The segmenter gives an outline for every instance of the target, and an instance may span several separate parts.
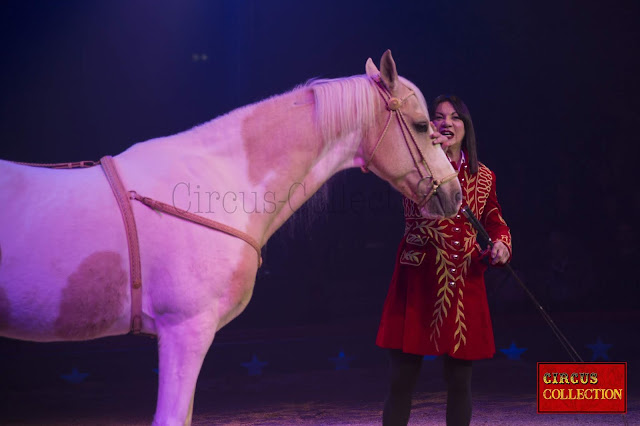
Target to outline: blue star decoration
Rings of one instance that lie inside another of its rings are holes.
[[[424,361],[432,361],[436,359],[438,357],[434,355],[424,355],[423,358]]]
[[[513,340],[509,348],[503,349],[498,349],[506,355],[509,360],[520,360],[520,355],[528,349],[526,348],[518,348],[515,343]]]
[[[607,354],[608,349],[613,345],[611,344],[607,344],[603,343],[601,338],[598,336],[596,344],[588,344],[585,346],[589,348],[594,352],[590,361],[594,361],[600,358],[606,361],[610,360]]]
[[[78,368],[72,368],[72,370],[71,374],[64,374],[60,376],[60,377],[66,381],[74,384],[78,384],[84,381],[85,379],[89,374],[87,373],[81,373],[76,369]]]
[[[333,357],[329,358],[329,360],[335,362],[336,366],[335,365],[335,370],[348,370],[349,368],[349,362],[355,358],[353,357],[347,357],[344,352],[345,351],[340,351],[338,355],[338,357]]]
[[[268,364],[268,362],[259,361],[256,355],[254,353],[251,361],[245,363],[241,363],[242,366],[248,369],[248,376],[257,376],[262,374],[262,368]]]

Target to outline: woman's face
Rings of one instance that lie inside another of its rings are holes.
[[[460,149],[465,133],[464,123],[450,102],[446,101],[441,103],[437,106],[432,120],[438,132],[450,140],[445,144],[447,147]]]

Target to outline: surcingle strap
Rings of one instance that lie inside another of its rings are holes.
[[[99,160],[116,199],[124,222],[129,254],[131,289],[131,332],[134,334],[140,334],[142,327],[142,285],[140,253],[138,237],[135,219],[128,192],[126,191],[117,171],[115,164],[111,156],[106,156]]]

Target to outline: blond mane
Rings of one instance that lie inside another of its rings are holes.
[[[374,124],[376,111],[379,107],[380,97],[369,78],[365,75],[359,75],[335,79],[317,79],[309,81],[305,85],[313,90],[316,104],[316,125],[325,141],[331,141],[359,129],[366,131]]]

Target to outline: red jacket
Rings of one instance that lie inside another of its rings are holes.
[[[416,205],[408,199],[404,199],[405,217],[405,234],[398,248],[395,269],[385,303],[376,342],[379,347],[400,349],[405,352],[422,355],[435,355],[448,354],[456,358],[472,360],[492,357],[495,352],[494,340],[484,281],[484,273],[487,267],[476,241],[476,232],[461,212],[451,219],[433,220],[421,217]],[[501,209],[496,196],[495,174],[480,162],[477,174],[471,174],[465,164],[458,173],[463,192],[463,205],[467,204],[488,232],[493,241],[502,241],[511,250],[511,237],[509,229],[501,214]]]

